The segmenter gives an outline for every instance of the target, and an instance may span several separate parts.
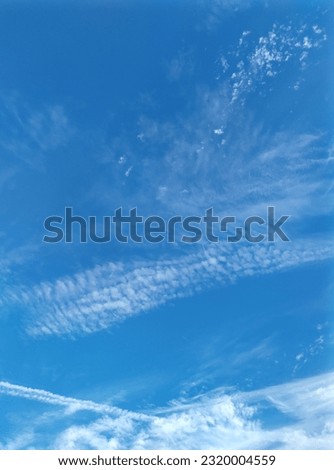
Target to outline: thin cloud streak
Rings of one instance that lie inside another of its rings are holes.
[[[13,384],[4,381],[0,381],[0,394],[12,396],[41,402],[52,405],[56,405],[66,407],[69,412],[73,413],[73,412],[82,410],[91,411],[104,414],[114,414],[118,411],[117,408],[111,407],[107,405],[99,404],[89,400],[79,400],[74,398],[66,397],[43,390]]]

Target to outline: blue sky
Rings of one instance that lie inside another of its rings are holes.
[[[333,126],[332,51],[333,9],[330,1],[298,2],[218,0],[170,1],[37,1],[25,2],[0,0],[0,185],[1,196],[0,433],[0,449],[238,449],[333,449],[334,410],[333,260]],[[72,244],[43,244],[43,220],[50,215],[63,215],[66,206],[85,217],[112,215],[119,206],[126,211],[136,206],[142,216],[202,216],[210,206],[218,216],[234,215],[240,220],[252,215],[265,216],[268,206],[275,206],[276,213],[291,215],[286,225],[290,242],[232,243],[134,243],[80,244],[77,236]]]

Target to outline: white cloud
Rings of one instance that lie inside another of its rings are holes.
[[[305,25],[299,29],[294,28],[290,25],[278,25],[274,24],[272,30],[267,35],[259,37],[258,41],[252,48],[244,39],[245,33],[242,34],[239,40],[239,46],[232,55],[236,58],[240,58],[231,74],[230,79],[232,87],[232,103],[240,99],[244,99],[245,95],[260,85],[264,85],[268,77],[272,78],[281,72],[284,64],[299,57],[299,61],[304,69],[309,55],[309,50],[321,47],[326,38],[321,29],[309,28]]]
[[[242,449],[271,448],[294,449],[331,449],[333,441],[334,399],[334,373],[315,377],[251,392],[227,394],[225,390],[218,390],[208,395],[201,396],[194,400],[174,403],[162,411],[144,426],[128,426],[124,432],[124,426],[119,433],[112,432],[116,424],[113,420],[102,419],[88,426],[74,426],[66,430],[57,440],[58,448],[65,448],[69,443],[71,448],[90,446],[91,438],[103,440],[104,448],[121,446],[122,448],[147,449]],[[269,409],[281,414],[282,423],[267,429],[265,420],[260,418],[262,409]]]
[[[319,355],[324,350],[325,346],[331,343],[331,334],[322,334],[317,336],[315,340],[311,342],[308,346],[304,347],[302,351],[296,356],[296,363],[293,370],[293,376],[296,371],[301,369],[310,359],[312,357]]]
[[[127,177],[128,177],[132,171],[133,167],[134,166],[131,166],[126,170],[125,175]]]
[[[91,411],[104,414],[113,414],[117,413],[117,409],[109,406],[96,403],[86,400],[80,400],[55,394],[47,391],[22,386],[9,383],[10,382],[0,381],[0,395],[8,395],[42,402],[48,404],[61,406],[66,408],[68,413],[72,413],[81,410]]]
[[[135,413],[119,410],[115,413],[104,412],[103,405],[95,405],[103,415],[99,418],[85,424],[63,423],[60,432],[50,437],[47,445],[51,448],[72,449],[252,449],[332,449],[334,434],[334,372],[248,392],[229,391],[218,389],[204,395],[172,402],[165,408],[152,410],[148,413]],[[21,386],[17,396],[44,401],[51,404],[67,406],[74,400],[38,390],[32,390]],[[45,418],[39,422],[39,427],[53,425]],[[270,418],[271,412],[280,417],[274,426]],[[34,447],[39,448],[38,437],[35,437]],[[87,402],[75,400],[85,408]],[[24,449],[23,439],[18,439]],[[31,435],[27,445],[31,445]]]
[[[333,247],[329,245],[321,248],[304,244],[289,246],[270,245],[232,246],[224,244],[209,247],[206,251],[198,250],[197,254],[153,261],[145,261],[122,264],[107,263],[79,273],[71,277],[63,277],[52,283],[44,282],[32,287],[21,287],[7,290],[2,301],[7,304],[20,303],[29,313],[27,330],[30,335],[61,335],[86,334],[105,329],[130,317],[150,310],[178,298],[193,295],[211,286],[233,282],[243,277],[259,275],[286,269],[308,262],[320,261],[333,256]]]

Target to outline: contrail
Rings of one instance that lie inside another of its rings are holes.
[[[119,416],[120,414],[125,413],[121,409],[104,404],[100,404],[89,400],[81,400],[52,393],[48,391],[13,384],[4,381],[0,381],[0,394],[14,396],[42,402],[47,404],[63,406],[67,408],[71,412],[79,411],[83,410],[90,411],[102,414],[111,414]]]

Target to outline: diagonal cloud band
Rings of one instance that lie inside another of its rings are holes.
[[[27,331],[32,336],[49,335],[68,335],[87,334],[106,329],[131,317],[153,309],[175,299],[194,295],[216,285],[227,284],[248,276],[262,275],[295,267],[307,263],[325,260],[334,256],[334,247],[331,243],[318,247],[314,243],[297,242],[287,248],[282,244],[274,244],[231,247],[227,246],[211,246],[206,250],[198,250],[197,254],[183,255],[178,258],[162,259],[155,261],[135,261],[126,264],[118,263],[108,263],[97,266],[93,269],[80,272],[73,276],[61,278],[52,283],[43,282],[30,288],[20,287],[6,291],[1,301],[7,305],[20,304],[29,312],[28,318]]]

